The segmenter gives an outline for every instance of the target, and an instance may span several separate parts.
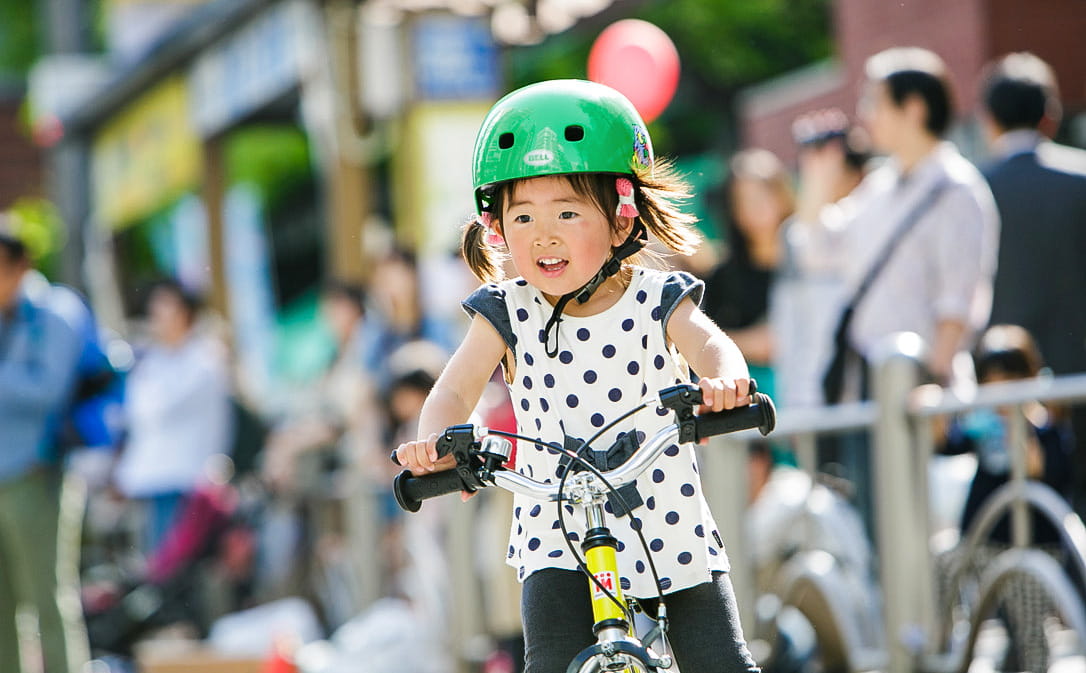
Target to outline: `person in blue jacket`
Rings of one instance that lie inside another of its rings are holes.
[[[56,448],[57,429],[71,399],[83,345],[81,335],[47,302],[35,302],[22,291],[23,280],[31,266],[29,252],[9,218],[0,215],[0,672],[22,673],[20,643],[16,626],[16,612],[24,606],[33,608],[38,618],[41,656],[46,672],[77,673],[90,656],[78,592],[78,561],[83,500],[75,483],[65,480]],[[30,652],[24,652],[23,660],[30,664]]]

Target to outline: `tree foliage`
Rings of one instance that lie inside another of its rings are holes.
[[[617,1],[608,12],[608,21],[631,16],[652,22],[669,34],[679,51],[682,75],[679,89],[670,107],[650,129],[657,146],[674,153],[729,149],[734,141],[733,103],[736,93],[743,87],[828,57],[833,45],[830,28],[831,0],[651,0],[639,3]],[[560,77],[586,77],[587,55],[602,26],[597,22],[587,22],[560,35],[552,36],[539,45],[509,50],[508,69],[511,88],[536,81]]]
[[[37,57],[39,50],[39,38],[35,3],[29,3],[24,0],[0,0],[0,77],[22,77]]]
[[[707,85],[731,90],[773,76],[826,57],[832,49],[830,33],[830,0],[664,0],[652,3],[638,13],[639,17],[656,24],[671,36],[679,51],[684,68],[697,74]]]

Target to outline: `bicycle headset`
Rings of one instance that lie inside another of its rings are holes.
[[[654,161],[651,140],[645,124],[631,102],[619,92],[605,85],[583,80],[566,79],[541,82],[517,89],[496,102],[482,123],[473,151],[473,179],[477,213],[490,213],[494,188],[505,182],[527,178],[582,173],[609,173],[618,176],[634,176],[634,166],[651,169]],[[627,240],[614,248],[609,259],[584,286],[560,297],[545,328],[545,349],[549,357],[557,356],[557,327],[566,304],[574,298],[583,305],[605,280],[619,272],[623,260],[641,250],[647,242],[647,230],[637,218]],[[551,349],[552,328],[556,345]]]

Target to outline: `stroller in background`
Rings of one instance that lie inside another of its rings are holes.
[[[192,625],[200,637],[206,636],[211,616],[202,599],[204,583],[211,572],[224,574],[235,594],[227,599],[234,604],[243,603],[249,586],[254,550],[254,535],[237,487],[231,484],[205,485],[187,498],[175,523],[139,572],[126,573],[114,562],[87,569],[82,595],[85,619],[92,651],[95,656],[113,655],[130,658],[135,644],[154,630],[181,622]]]
[[[249,601],[253,588],[256,547],[256,520],[259,516],[259,494],[252,493],[251,479],[268,431],[262,419],[237,397],[232,402],[234,421],[234,437],[230,452],[234,480],[223,483],[209,483],[199,488],[187,499],[174,524],[158,547],[137,570],[124,570],[126,564],[119,563],[115,555],[107,552],[100,562],[85,569],[82,593],[83,610],[93,657],[115,655],[129,659],[136,643],[154,630],[180,622],[191,624],[200,638],[207,635],[214,612],[203,604],[203,586],[210,573],[217,573],[226,579],[233,595],[224,597],[230,609],[243,606]]]

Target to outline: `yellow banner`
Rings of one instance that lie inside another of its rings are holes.
[[[152,213],[198,184],[202,165],[202,146],[189,117],[189,96],[185,81],[180,75],[166,80],[131,104],[103,126],[94,141],[92,159],[92,178],[95,209],[99,222],[111,228],[120,228]]]
[[[399,206],[396,213],[397,228],[402,236],[411,243],[421,255],[447,253],[458,248],[460,230],[475,212],[471,168],[472,152],[476,134],[490,106],[490,102],[429,102],[416,105],[407,116],[401,147],[395,155],[395,189]]]

